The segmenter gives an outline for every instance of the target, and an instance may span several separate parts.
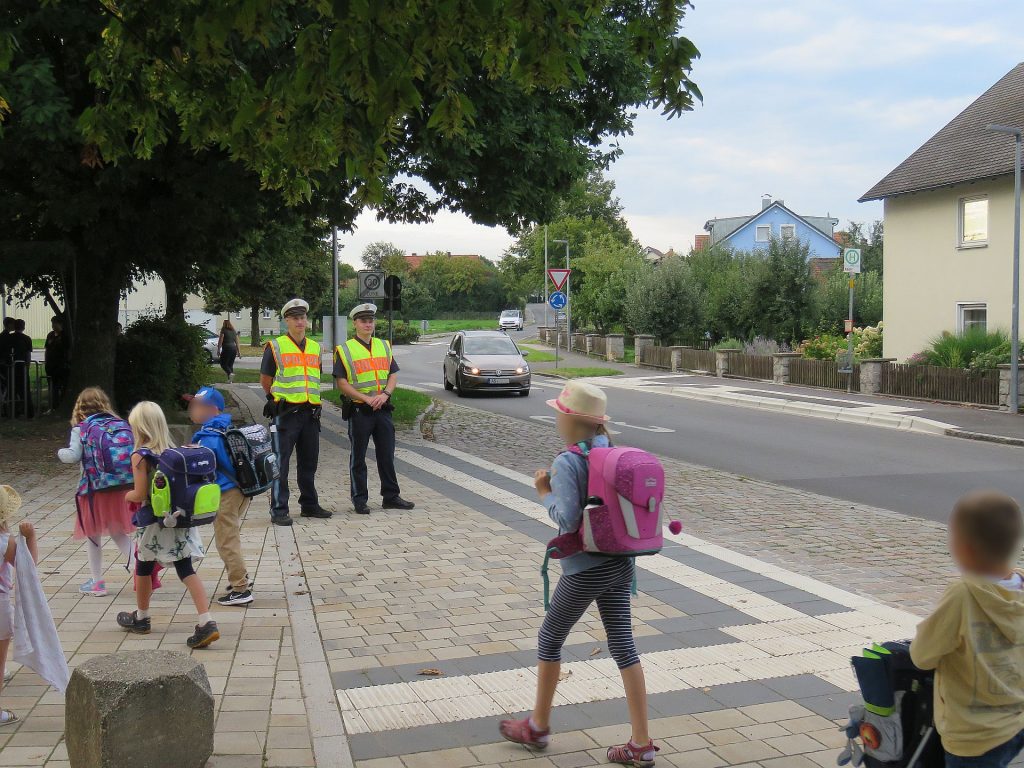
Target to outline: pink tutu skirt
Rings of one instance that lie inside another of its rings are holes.
[[[132,515],[125,497],[130,489],[123,488],[93,493],[91,497],[82,495],[76,496],[77,511],[74,535],[75,539],[97,538],[102,536],[133,533],[136,529],[132,522]]]

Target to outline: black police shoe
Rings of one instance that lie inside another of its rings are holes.
[[[355,506],[355,513],[362,515],[370,515],[371,511],[370,507],[365,503],[356,503]]]
[[[415,503],[402,499],[399,495],[391,499],[385,500],[382,504],[383,509],[411,510],[415,507]]]
[[[309,517],[323,519],[331,518],[333,514],[332,512],[324,509],[318,505],[316,508],[304,509],[300,513],[302,517]]]
[[[274,525],[283,526],[289,526],[293,525],[293,520],[288,513],[271,515],[271,520]]]

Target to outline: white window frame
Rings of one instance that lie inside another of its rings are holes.
[[[762,243],[767,243],[771,241],[772,229],[772,224],[767,224],[763,225],[755,225],[755,242]],[[760,232],[763,228],[768,230],[767,236],[763,240],[760,236]]]
[[[267,320],[272,319],[272,310],[268,308],[264,308],[262,311],[262,318]]]
[[[966,311],[982,309],[986,312],[986,332],[988,328],[987,323],[987,302],[981,301],[964,301],[956,303],[956,329],[958,334],[962,334],[966,330],[964,322],[964,315]]]
[[[242,314],[241,311],[238,311],[234,313],[236,319],[240,320],[242,318]]]
[[[973,196],[966,196],[958,198],[957,205],[956,240],[958,249],[984,248],[988,246],[990,235],[990,219],[988,207],[989,198],[988,195],[975,195]],[[981,200],[986,201],[986,239],[977,241],[965,242],[963,239],[965,215],[964,214],[966,204],[972,202],[980,201]]]
[[[784,224],[780,226],[780,237],[783,239],[791,238],[792,239],[796,239],[796,224]],[[791,230],[790,234],[786,234],[787,229]]]

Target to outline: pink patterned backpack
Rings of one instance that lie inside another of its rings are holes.
[[[657,554],[663,547],[663,500],[665,488],[664,468],[656,457],[642,449],[619,447],[590,448],[585,442],[568,448],[572,452],[586,458],[588,465],[587,497],[579,529],[557,536],[549,542],[542,572],[545,586],[545,607],[548,607],[548,583],[547,566],[549,558],[561,559],[582,552],[618,557],[632,557]]]

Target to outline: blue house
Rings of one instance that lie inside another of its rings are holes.
[[[767,197],[762,200],[761,212],[751,215],[711,219],[705,223],[704,228],[710,235],[697,237],[698,246],[702,243],[712,246],[719,245],[738,251],[752,252],[758,250],[765,250],[772,239],[783,239],[794,238],[809,245],[809,258],[817,260],[839,258],[841,254],[841,246],[834,238],[834,229],[839,219],[828,217],[800,216],[786,207],[783,200],[773,200]]]

